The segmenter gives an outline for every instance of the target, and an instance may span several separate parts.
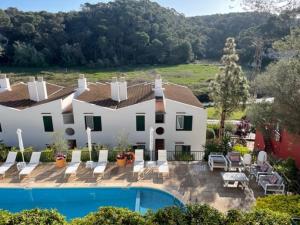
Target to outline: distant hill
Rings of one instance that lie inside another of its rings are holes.
[[[148,64],[152,65],[159,64],[172,64],[187,63],[202,59],[217,60],[221,57],[224,43],[227,37],[232,36],[237,39],[241,62],[249,65],[253,60],[254,51],[253,42],[257,35],[264,39],[263,57],[265,64],[273,58],[271,45],[273,41],[281,38],[289,33],[290,20],[282,16],[254,13],[234,13],[219,15],[192,17],[186,17],[172,9],[168,9],[148,0],[117,0],[113,2],[93,4],[85,3],[80,11],[72,11],[67,13],[31,12],[22,12],[13,7],[5,10],[0,10],[0,57],[0,65],[11,66],[39,67],[56,65],[70,67],[74,66],[109,67]]]

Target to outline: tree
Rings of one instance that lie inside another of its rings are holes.
[[[239,108],[245,107],[246,102],[249,96],[249,88],[248,83],[246,78],[243,74],[241,67],[237,63],[239,58],[236,52],[236,46],[234,38],[227,38],[225,45],[224,52],[221,62],[223,65],[220,69],[219,73],[216,76],[215,80],[210,83],[210,89],[211,93],[210,95],[220,112],[220,122],[219,139],[222,140],[224,136],[225,123],[226,117]]]
[[[300,4],[300,2],[297,0],[243,0],[243,2],[242,2],[245,8],[245,9],[250,10],[261,11],[266,12],[279,13],[285,11],[292,11],[299,10]]]

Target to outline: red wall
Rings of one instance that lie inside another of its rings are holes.
[[[281,137],[279,142],[278,142],[273,139],[272,142],[273,153],[278,157],[283,159],[290,158],[294,159],[296,162],[298,168],[300,168],[300,136],[295,136],[290,134],[286,131],[285,130],[281,132]],[[263,149],[266,147],[265,146],[262,134],[258,131],[256,133],[255,144],[255,148],[258,149]]]

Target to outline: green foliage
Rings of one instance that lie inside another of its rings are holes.
[[[226,136],[224,136],[224,137],[221,141],[217,140],[207,140],[205,145],[204,148],[205,149],[204,160],[208,161],[208,157],[211,152],[220,152],[224,154],[224,155],[228,154],[226,153],[232,150],[232,149],[229,144],[230,140],[230,137]]]
[[[240,144],[235,144],[237,145],[234,145],[232,149],[233,151],[241,153],[242,156],[251,152],[249,151],[251,150],[247,149],[249,148]]]
[[[12,219],[13,215],[9,212],[8,211],[0,210],[0,224],[3,225],[7,225],[11,224]]]
[[[50,210],[35,209],[31,210],[25,210],[19,213],[14,214],[12,217],[11,221],[6,225],[11,224],[26,225],[30,224],[39,225],[62,225],[66,224],[65,218],[55,210]]]
[[[151,221],[155,224],[164,225],[180,225],[187,224],[186,216],[184,211],[178,207],[166,207],[168,208],[161,209],[152,215]]]
[[[217,138],[216,137],[216,136],[215,132],[213,128],[207,128],[206,133],[206,139],[208,140]]]
[[[52,149],[46,149],[42,151],[40,159],[41,162],[53,162],[55,159],[55,151]]]
[[[127,209],[110,207],[104,207],[99,209],[99,211],[94,213],[90,213],[90,214],[81,219],[77,219],[71,222],[72,225],[92,225],[96,224],[115,225],[144,225],[148,224],[150,225],[139,213],[131,211]]]
[[[219,119],[220,113],[219,113],[217,108],[213,107],[206,108],[207,112],[208,119]],[[243,117],[245,116],[246,110],[239,110],[235,111],[231,114],[229,115],[227,119],[230,120],[239,120]]]
[[[222,213],[221,213],[217,210],[205,204],[204,205],[194,204],[192,205],[187,205],[186,214],[186,219],[188,222],[188,224],[195,225],[201,224],[202,225],[222,225],[224,220]]]
[[[267,209],[275,212],[288,214],[291,217],[300,217],[300,195],[268,195],[270,196],[261,197],[256,200],[255,210],[256,209]]]

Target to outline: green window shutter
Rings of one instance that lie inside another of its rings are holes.
[[[2,132],[2,127],[0,122],[0,132]]]
[[[52,116],[43,116],[43,118],[44,128],[45,132],[52,132],[54,131],[53,126]]]
[[[94,128],[93,131],[102,131],[102,125],[101,116],[94,116],[93,119],[94,124]]]
[[[191,131],[192,130],[193,118],[192,116],[184,116],[184,130],[189,131]]]
[[[137,116],[136,117],[136,130],[139,131],[145,131],[145,116],[143,115],[139,115]]]

